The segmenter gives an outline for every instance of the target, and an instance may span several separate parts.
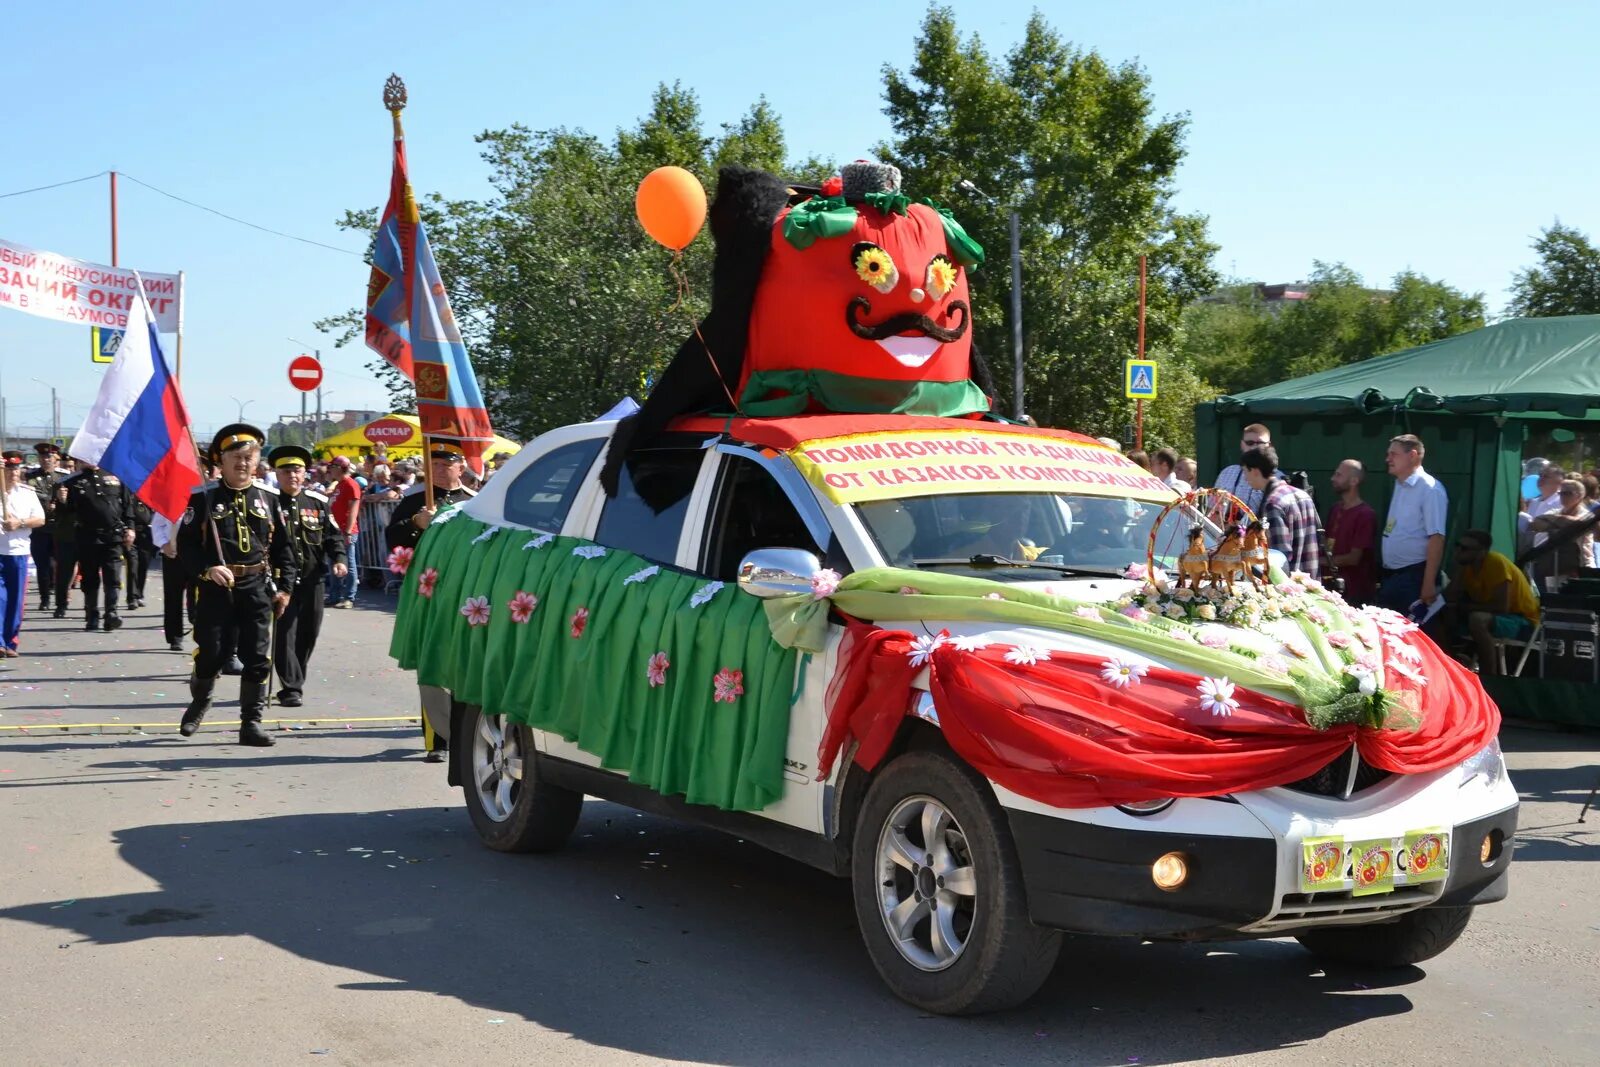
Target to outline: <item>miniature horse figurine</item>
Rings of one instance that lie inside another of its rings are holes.
[[[1224,589],[1231,594],[1234,590],[1233,582],[1245,578],[1245,569],[1242,544],[1242,532],[1240,526],[1229,526],[1223,538],[1209,558],[1209,576],[1211,585],[1215,588]]]
[[[1191,528],[1187,546],[1179,558],[1177,587],[1182,589],[1186,585],[1197,591],[1210,576],[1210,562],[1208,552],[1203,540],[1203,527],[1196,525]]]
[[[1268,584],[1268,541],[1264,525],[1260,519],[1249,522],[1245,530],[1242,542],[1242,560],[1246,576],[1252,584],[1259,587]]]

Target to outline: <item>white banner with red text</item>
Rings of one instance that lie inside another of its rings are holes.
[[[26,247],[0,238],[0,309],[9,308],[64,322],[121,330],[125,329],[136,286],[134,271],[75,259]],[[161,333],[176,333],[180,325],[181,283],[179,274],[139,272]]]

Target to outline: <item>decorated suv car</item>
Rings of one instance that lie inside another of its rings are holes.
[[[1517,805],[1495,738],[1499,717],[1479,685],[1400,615],[1352,608],[1308,578],[1241,567],[1200,574],[1184,560],[1195,532],[1219,560],[1232,501],[1175,494],[1115,452],[1078,435],[954,419],[823,415],[771,420],[687,418],[626,458],[615,497],[598,480],[613,422],[572,426],[541,436],[460,510],[440,514],[409,565],[392,651],[416,672],[476,830],[490,847],[510,851],[553,850],[572,832],[585,793],[706,823],[851,879],[862,936],[882,977],[902,998],[933,1012],[971,1012],[1013,1004],[1035,992],[1056,959],[1062,930],[1196,940],[1295,935],[1313,953],[1376,964],[1412,964],[1447,948],[1476,906],[1504,897]]]

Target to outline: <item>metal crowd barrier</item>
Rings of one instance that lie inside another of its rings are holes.
[[[359,526],[355,552],[358,582],[364,586],[383,586],[398,585],[398,578],[389,572],[387,564],[388,551],[385,539],[385,531],[398,501],[364,497],[361,502],[358,520]]]

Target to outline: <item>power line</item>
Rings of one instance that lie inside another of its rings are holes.
[[[0,194],[0,199],[9,198],[62,187],[92,180],[106,175],[109,171],[102,171],[94,174],[79,178],[38,187]]]
[[[360,253],[280,231],[248,221],[166,191],[149,184],[125,172],[118,172],[123,177],[157,193],[184,204],[256,230],[354,257],[360,259],[365,258]]]

